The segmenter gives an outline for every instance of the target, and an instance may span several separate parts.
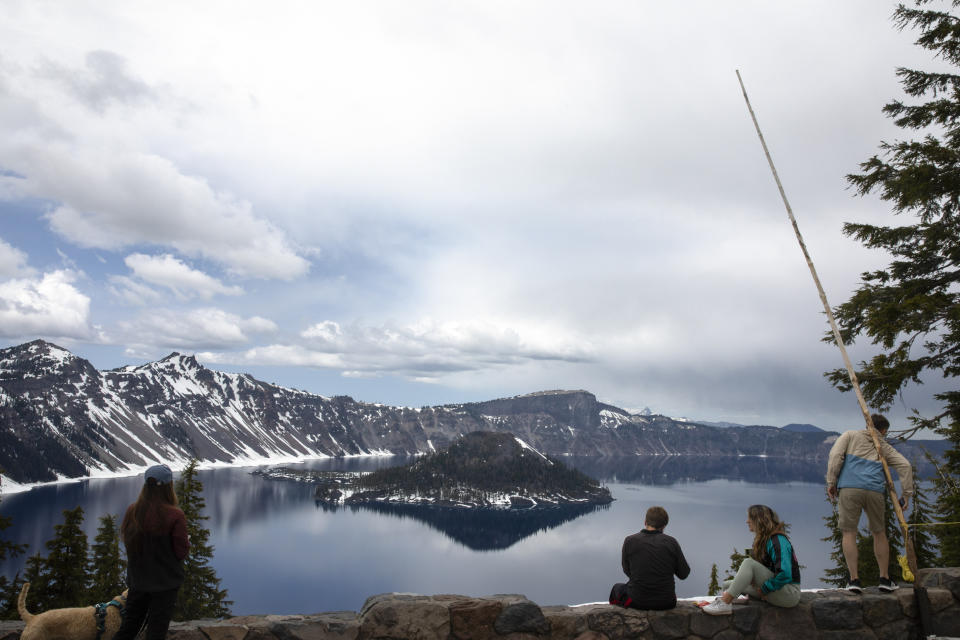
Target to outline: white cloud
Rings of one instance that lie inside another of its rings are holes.
[[[49,62],[43,74],[62,83],[75,98],[96,112],[102,114],[110,104],[136,104],[154,98],[155,90],[139,79],[129,74],[127,62],[122,56],[110,51],[97,50],[86,53],[84,69],[69,68],[53,62]]]
[[[320,353],[296,346],[282,345],[270,345],[250,349],[242,353],[222,353],[206,352],[196,354],[204,361],[210,363],[218,363],[262,365],[300,366],[337,369],[344,366],[343,360],[338,354]]]
[[[884,224],[885,202],[852,198],[843,178],[874,152],[879,141],[901,136],[879,109],[899,94],[895,66],[941,67],[888,22],[897,0],[816,0],[790,8],[756,0],[734,5],[707,0],[653,4],[614,0],[600,5],[561,0],[311,4],[282,0],[269,5],[168,2],[155,11],[136,3],[15,3],[0,24],[0,200],[48,203],[47,220],[59,236],[37,241],[152,255],[130,274],[108,278],[110,288],[129,303],[156,305],[171,288],[181,293],[184,310],[160,312],[161,321],[131,320],[127,337],[136,353],[156,353],[153,345],[139,345],[136,329],[165,344],[232,350],[210,358],[327,368],[377,384],[398,376],[482,393],[580,385],[627,404],[706,415],[711,407],[732,416],[763,405],[770,415],[795,397],[797,406],[824,406],[834,396],[818,374],[834,365],[835,354],[817,348],[824,326],[821,310],[783,211],[733,73],[739,67],[831,300],[839,304],[878,261],[839,235],[844,219]],[[235,292],[233,277],[287,279],[285,283],[242,282],[246,295],[231,300],[232,319],[192,316],[189,302]],[[286,342],[264,346],[255,333],[272,325]],[[329,318],[293,337],[306,318]],[[250,318],[265,307],[278,325]],[[69,253],[90,271],[81,251]]]
[[[73,286],[78,274],[65,269],[45,274],[39,279],[20,278],[0,283],[0,335],[10,338],[33,338],[40,336],[91,339],[94,335],[89,319],[90,299]]]
[[[127,303],[136,306],[143,306],[160,303],[164,296],[158,291],[144,284],[126,276],[115,276],[109,278],[110,283],[109,287],[110,292]]]
[[[187,350],[236,348],[248,343],[255,334],[271,333],[277,330],[277,325],[271,320],[257,316],[244,318],[217,308],[199,308],[186,311],[177,311],[169,309],[158,309],[143,313],[136,320],[119,322],[120,333],[113,337],[113,341],[133,346],[138,352],[154,352],[161,347]]]
[[[25,176],[21,189],[29,195],[62,203],[47,214],[52,230],[79,246],[116,250],[134,244],[169,246],[188,256],[204,257],[219,263],[239,276],[289,279],[305,274],[309,265],[291,246],[284,233],[269,222],[254,215],[250,204],[213,190],[205,180],[183,174],[168,160],[153,154],[79,149],[51,145],[22,150],[6,161]]]
[[[32,275],[32,270],[27,265],[28,258],[26,253],[12,246],[0,238],[0,278],[14,277],[19,276]]]
[[[154,103],[152,89],[127,71],[125,57],[101,49],[84,53],[86,68],[79,73],[52,48],[40,56],[36,51],[23,57],[7,52],[0,62],[0,120],[11,133],[0,139],[0,199],[14,201],[35,198],[51,203],[46,215],[51,228],[63,238],[81,247],[120,250],[133,245],[169,247],[186,256],[209,259],[241,277],[292,279],[307,273],[310,264],[279,226],[256,212],[249,201],[223,188],[214,188],[202,172],[183,171],[171,151],[189,146],[175,115],[180,109],[172,106],[174,121]],[[130,107],[122,117],[104,117],[110,104],[124,104]],[[20,33],[0,30],[0,38]],[[180,139],[167,150],[167,141]]]
[[[368,377],[387,372],[399,374],[416,380],[437,379],[457,372],[487,370],[542,361],[575,363],[589,361],[593,356],[591,348],[579,338],[529,327],[521,331],[493,321],[481,322],[438,322],[427,318],[416,323],[400,326],[371,326],[351,325],[344,327],[332,320],[315,324],[302,332],[303,345],[272,345],[253,348],[238,354],[205,355],[209,361],[229,363],[285,365],[340,369],[345,377]]]
[[[148,283],[168,288],[183,300],[196,296],[207,300],[215,295],[242,295],[243,289],[238,286],[226,286],[218,280],[198,270],[193,269],[171,255],[152,256],[136,253],[125,257],[125,263],[136,277]]]
[[[553,333],[546,327],[529,328],[519,330],[505,323],[494,320],[452,321],[440,322],[427,317],[406,325],[384,325],[379,327],[352,325],[344,327],[334,321],[323,321],[304,330],[301,335],[312,348],[321,351],[347,351],[353,353],[391,353],[401,355],[421,355],[431,353],[472,354],[476,357],[488,357],[495,360],[517,358],[576,361],[585,361],[591,358],[589,346],[581,339]]]
[[[258,316],[253,316],[242,320],[241,325],[245,331],[252,333],[258,333],[263,334],[276,332],[278,328],[277,324],[272,320]]]

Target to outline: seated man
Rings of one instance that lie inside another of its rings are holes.
[[[639,532],[629,536],[624,541],[622,551],[622,567],[629,580],[627,584],[619,583],[614,585],[610,595],[610,603],[645,610],[664,610],[676,607],[676,599],[674,575],[683,580],[689,575],[690,570],[679,544],[674,538],[662,532],[669,520],[666,510],[659,505],[647,509],[645,520],[645,528]]]

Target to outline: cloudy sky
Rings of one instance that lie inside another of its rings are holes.
[[[884,0],[814,0],[787,4],[764,1],[592,2],[545,1],[167,2],[0,0],[0,347],[44,337],[106,369],[156,359],[171,352],[194,353],[208,366],[326,395],[348,394],[360,400],[414,406],[486,399],[556,388],[582,388],[615,405],[678,416],[749,423],[809,422],[833,428],[862,424],[854,397],[830,389],[821,372],[842,364],[836,348],[819,343],[827,323],[746,110],[734,70],[739,68],[831,302],[846,300],[861,272],[886,262],[840,234],[843,221],[888,222],[890,207],[874,198],[856,198],[843,180],[884,141],[902,135],[880,112],[885,101],[901,95],[895,67],[938,65],[889,22],[895,3]],[[923,406],[935,383],[905,396],[892,415]],[[873,353],[866,343],[852,350],[859,360]]]

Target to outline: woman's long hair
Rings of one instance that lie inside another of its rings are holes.
[[[178,500],[171,483],[158,484],[154,478],[148,478],[144,484],[132,510],[128,511],[121,525],[121,534],[125,545],[130,552],[141,553],[143,546],[143,536],[148,533],[147,524],[162,523],[162,510],[168,506],[178,506]]]
[[[785,534],[786,524],[781,521],[775,511],[765,505],[753,505],[748,508],[748,517],[754,526],[755,537],[753,541],[751,557],[760,562],[765,555],[767,542],[776,534]]]

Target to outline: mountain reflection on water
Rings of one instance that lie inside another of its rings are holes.
[[[818,483],[823,481],[824,465],[816,461],[776,458],[713,456],[658,456],[572,457],[560,458],[563,462],[604,483],[621,483],[660,486],[715,480],[740,480],[767,485],[794,482]],[[380,515],[417,520],[473,551],[493,551],[505,549],[528,537],[560,526],[601,509],[607,509],[610,505],[575,505],[526,509],[469,509],[406,504],[374,503],[336,507],[316,501],[317,509],[333,512],[347,510],[354,513],[366,510]]]
[[[595,511],[609,508],[608,504],[602,505],[588,504],[524,509],[460,508],[402,504],[372,503],[342,507],[330,506],[317,500],[316,505],[324,511],[335,511],[347,509],[355,513],[366,510],[380,515],[412,519],[423,523],[469,549],[476,551],[494,551],[506,549],[520,541],[535,534],[552,529]]]
[[[703,596],[713,563],[725,570],[732,549],[747,546],[751,536],[745,525],[745,508],[752,503],[770,504],[791,526],[791,537],[805,564],[803,588],[818,588],[825,569],[832,564],[824,519],[832,511],[823,494],[824,463],[783,459],[661,456],[612,458],[563,457],[562,461],[607,484],[616,500],[607,506],[563,511],[482,513],[357,507],[325,511],[314,504],[312,485],[252,476],[252,468],[219,468],[200,471],[214,555],[212,563],[239,615],[258,613],[292,614],[318,611],[359,610],[368,596],[384,592],[485,594],[521,592],[542,605],[603,601],[613,583],[622,580],[620,550],[624,536],[641,529],[646,508],[656,504],[665,506],[670,513],[669,533],[679,540],[693,572],[686,580],[676,582],[679,597]],[[84,530],[92,541],[102,514],[121,514],[143,486],[141,476],[48,485],[23,493],[2,495],[0,514],[14,519],[0,538],[29,545],[28,554],[47,553],[45,545],[63,519],[62,510],[82,506],[85,512]],[[410,457],[325,459],[304,462],[303,468],[336,471],[366,471],[410,462]],[[0,573],[11,578],[26,565],[26,556],[8,557],[0,565]]]

